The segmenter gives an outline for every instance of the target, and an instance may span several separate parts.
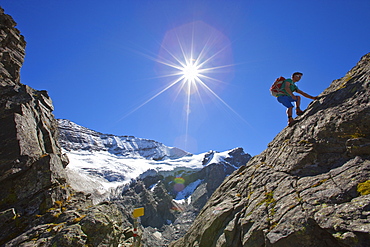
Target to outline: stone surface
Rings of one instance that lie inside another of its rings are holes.
[[[170,245],[173,246],[234,246],[368,246],[370,242],[370,192],[369,188],[370,170],[370,152],[369,148],[370,130],[370,54],[366,54],[343,78],[336,80],[320,95],[318,100],[313,101],[303,115],[297,118],[298,123],[281,131],[261,154],[254,157],[244,166],[225,179],[223,183],[212,195],[184,237]]]

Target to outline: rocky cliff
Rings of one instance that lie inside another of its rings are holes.
[[[233,246],[369,246],[370,240],[370,68],[370,52],[362,58],[343,78],[336,80],[313,102],[309,106],[303,115],[298,118],[298,123],[281,131],[261,154],[252,158],[247,164],[230,175],[214,193],[192,225],[186,235],[171,246]]]
[[[110,203],[105,203],[93,206],[87,195],[73,191],[67,183],[65,170],[68,160],[62,153],[58,141],[58,125],[52,113],[53,109],[52,102],[46,91],[37,91],[21,83],[19,73],[24,59],[26,42],[20,32],[15,28],[16,22],[0,8],[0,153],[0,246],[105,246],[112,245],[117,246],[119,242],[123,243],[132,236],[132,232],[123,228],[132,226],[123,217],[117,206]]]

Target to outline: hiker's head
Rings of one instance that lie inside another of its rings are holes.
[[[304,74],[300,72],[296,72],[292,74],[292,80],[295,82],[299,81],[303,75]]]

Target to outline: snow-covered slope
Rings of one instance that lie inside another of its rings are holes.
[[[82,191],[92,192],[91,189],[95,189],[102,193],[109,191],[109,189],[128,183],[133,180],[138,178],[142,179],[155,173],[160,173],[164,175],[173,175],[179,168],[189,170],[199,170],[204,167],[202,161],[204,157],[204,154],[195,155],[182,157],[177,159],[168,159],[159,161],[147,159],[139,156],[134,157],[118,156],[105,151],[97,151],[74,150],[70,151],[66,151],[70,162],[67,168],[68,174],[74,174],[77,180],[80,185],[76,188]],[[94,188],[90,187],[92,185],[86,186],[90,182],[96,183],[95,184]],[[81,180],[81,179],[86,181],[84,185]],[[72,186],[76,184],[73,182]]]
[[[161,143],[151,140],[144,139],[131,136],[117,136],[99,133],[76,124],[68,120],[59,119],[60,139],[60,143],[62,147],[67,154],[69,159],[69,163],[67,167],[67,173],[70,180],[71,186],[80,191],[91,193],[95,196],[99,195],[106,196],[114,189],[118,187],[122,187],[137,179],[143,179],[146,177],[160,175],[164,177],[172,176],[177,177],[181,176],[181,173],[199,171],[211,164],[222,164],[233,170],[246,163],[250,156],[241,150],[236,151],[231,150],[219,153],[212,151],[206,153],[195,155],[186,152],[180,149],[172,147],[168,147]],[[186,190],[186,195],[190,195],[192,190],[196,189],[197,184],[193,184],[177,196],[177,198],[183,198]]]

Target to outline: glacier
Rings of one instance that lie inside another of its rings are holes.
[[[160,175],[164,177],[172,176],[175,177],[181,177],[182,173],[192,171],[198,171],[211,164],[220,163],[224,162],[236,169],[235,164],[226,161],[231,158],[232,150],[221,152],[210,151],[206,153],[198,154],[192,154],[178,148],[165,146],[165,145],[156,141],[130,136],[117,136],[109,134],[104,134],[84,127],[65,119],[58,119],[60,135],[60,143],[64,152],[68,155],[69,161],[66,171],[72,187],[77,190],[92,194],[99,201],[107,197],[117,188],[122,188],[133,181],[150,176]],[[190,184],[176,196],[177,200],[187,199],[201,182],[197,182]]]

